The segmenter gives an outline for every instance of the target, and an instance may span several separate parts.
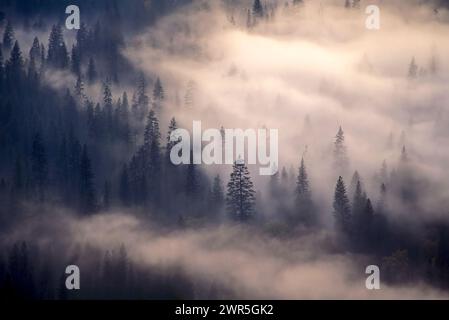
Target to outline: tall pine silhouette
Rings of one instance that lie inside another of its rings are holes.
[[[255,193],[248,168],[243,162],[236,161],[233,166],[233,170],[230,176],[230,180],[227,186],[227,195],[226,200],[228,212],[232,219],[239,221],[247,221],[253,217],[255,213]]]

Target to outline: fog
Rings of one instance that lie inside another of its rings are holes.
[[[271,1],[269,18],[247,28],[247,11],[253,1],[206,1],[198,0],[159,19],[155,25],[137,33],[127,32],[121,54],[133,69],[129,73],[143,72],[151,86],[157,77],[161,79],[165,92],[162,110],[158,110],[163,146],[170,117],[175,116],[181,128],[192,130],[192,120],[201,121],[203,128],[279,129],[279,167],[294,171],[290,178],[295,179],[301,158],[305,159],[313,199],[320,211],[320,227],[307,229],[303,226],[288,227],[276,224],[282,215],[276,204],[283,200],[269,194],[269,177],[258,176],[258,166],[249,166],[257,194],[258,208],[262,207],[266,216],[252,224],[233,224],[222,217],[217,221],[177,227],[157,220],[163,213],[154,213],[145,201],[136,205],[83,216],[75,214],[57,202],[25,209],[38,214],[21,216],[16,224],[0,235],[0,244],[5,247],[25,240],[49,251],[54,250],[65,261],[84,246],[104,251],[124,246],[132,263],[144,269],[181,270],[198,290],[192,298],[210,298],[204,288],[218,287],[226,298],[265,299],[448,299],[448,292],[437,289],[417,276],[406,282],[385,281],[381,270],[381,290],[367,290],[365,269],[369,264],[380,265],[404,245],[405,251],[421,240],[421,222],[448,221],[449,191],[449,151],[445,143],[449,135],[449,75],[449,11],[421,1],[361,1],[360,9],[345,9],[342,1],[308,1],[297,7]],[[380,183],[376,178],[385,159],[391,177],[397,171],[402,148],[406,147],[411,175],[420,200],[409,208],[391,195],[388,212],[392,221],[404,221],[397,230],[387,232],[398,238],[386,243],[390,251],[363,254],[346,246],[334,229],[332,199],[338,174],[333,166],[333,142],[340,125],[344,130],[351,168],[343,176],[348,186],[354,170],[359,172],[368,195],[374,203],[378,201]],[[111,166],[93,163],[98,179],[96,188],[109,178],[115,183],[113,193],[119,193],[117,178],[123,161],[129,161],[133,154],[123,155],[125,148],[118,144],[110,148],[117,157],[106,154],[93,159],[111,159]],[[44,75],[45,83],[56,90],[74,87],[76,76],[70,71],[48,69]],[[374,3],[380,6],[381,30],[368,30],[365,26],[365,6]],[[111,83],[114,101],[126,90],[130,101],[136,86],[128,73],[121,83]],[[211,176],[220,173],[226,186],[231,169],[230,165],[201,166]],[[96,83],[86,86],[85,95],[95,103],[102,100],[101,78]],[[412,258],[434,257],[441,238],[428,237],[430,243],[418,244],[416,251],[430,247],[429,254]],[[189,211],[190,198],[180,195],[168,208],[178,214],[173,208]],[[23,48],[29,48],[34,37],[17,27],[16,37],[23,40]],[[416,78],[407,75],[413,57],[418,67]],[[163,201],[170,202],[171,191],[166,188]],[[74,34],[64,31],[69,44],[74,41]],[[144,121],[135,124],[131,118],[130,126],[142,129]],[[94,149],[104,142],[100,139],[88,146]],[[294,184],[286,199],[293,200]],[[113,206],[122,200],[112,199]]]
[[[385,158],[390,170],[396,166],[402,146],[405,145],[419,172],[432,181],[432,191],[423,193],[423,200],[431,212],[447,206],[448,177],[446,167],[449,155],[442,146],[448,135],[446,106],[449,94],[446,89],[448,65],[446,59],[449,52],[448,31],[448,11],[440,9],[436,14],[431,6],[419,5],[417,1],[380,2],[381,18],[380,30],[365,29],[365,4],[362,0],[361,10],[345,10],[339,1],[307,1],[301,8],[280,6],[274,13],[274,18],[247,30],[245,8],[233,13],[225,10],[220,2],[197,3],[190,11],[185,9],[162,19],[156,27],[136,37],[134,46],[129,47],[124,53],[134,65],[146,71],[149,76],[159,75],[173,97],[180,96],[182,102],[169,101],[166,111],[167,118],[175,114],[185,128],[191,129],[192,120],[201,120],[204,127],[258,128],[263,126],[279,129],[280,167],[296,167],[307,146],[306,157],[316,196],[329,199],[336,176],[331,170],[330,149],[339,124],[345,131],[352,169],[360,171],[373,198],[377,196],[378,186],[371,186],[370,180]],[[186,108],[183,100],[188,81],[195,82],[195,103],[193,108]],[[417,80],[407,79],[408,67],[414,56],[421,74]],[[428,71],[433,56],[437,62],[438,73],[431,76]],[[393,148],[386,148],[390,133],[393,138]],[[306,129],[304,123],[307,116],[311,125]],[[229,22],[232,13],[235,26]]]
[[[206,283],[206,287],[227,288],[227,298],[258,299],[448,299],[447,292],[439,291],[424,284],[416,283],[407,286],[385,284],[381,275],[381,290],[367,290],[365,286],[366,275],[365,271],[366,265],[379,263],[376,259],[351,254],[331,253],[333,245],[328,235],[322,232],[289,239],[277,239],[259,230],[246,226],[225,225],[217,227],[176,231],[168,231],[136,216],[116,212],[83,219],[75,218],[63,210],[44,218],[36,217],[29,219],[26,227],[20,228],[7,237],[9,242],[29,240],[47,251],[53,251],[60,261],[73,255],[77,248],[85,246],[92,248],[112,251],[124,245],[132,262],[146,268],[160,267],[164,270],[183,270],[194,285]],[[81,283],[91,270],[85,270],[81,267]],[[198,292],[196,298],[207,298],[207,292]],[[115,279],[106,279],[111,282]]]

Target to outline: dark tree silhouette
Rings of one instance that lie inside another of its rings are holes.
[[[94,212],[96,208],[96,198],[94,186],[94,177],[91,166],[91,162],[87,151],[87,147],[88,146],[84,145],[82,151],[80,163],[80,207],[81,211],[88,214]]]
[[[336,221],[336,226],[338,230],[348,234],[351,232],[351,227],[352,221],[350,203],[346,192],[346,188],[342,177],[340,176],[337,182],[334,195],[334,200],[333,204],[335,221]]]
[[[297,214],[299,218],[299,221],[308,225],[312,225],[317,222],[316,211],[312,199],[311,193],[308,176],[305,165],[304,159],[302,157],[297,178],[296,187],[296,194],[295,201]]]
[[[8,21],[5,28],[3,36],[3,47],[6,49],[10,49],[12,46],[14,42],[14,32],[13,27],[11,23],[11,21]]]
[[[46,152],[41,136],[38,132],[34,137],[32,145],[32,152],[31,156],[32,164],[33,182],[35,187],[38,198],[42,201],[44,200],[45,188],[47,180],[48,168],[48,164]]]
[[[233,170],[230,176],[230,181],[228,182],[226,200],[228,213],[235,221],[247,221],[254,217],[255,211],[255,192],[253,188],[253,184],[251,180],[249,171],[246,165],[243,163],[236,161],[233,166]]]

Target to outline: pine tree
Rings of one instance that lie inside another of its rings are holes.
[[[84,84],[80,75],[78,75],[77,80],[75,86],[75,95],[80,99],[84,98]]]
[[[63,38],[62,29],[60,24],[55,24],[52,28],[49,39],[48,49],[47,56],[47,60],[50,65],[56,68],[68,68],[68,54],[65,43]]]
[[[166,162],[169,164],[171,164],[170,156],[171,150],[173,147],[177,142],[178,141],[171,141],[170,137],[173,132],[178,129],[177,123],[175,118],[173,117],[170,121],[168,129],[167,137],[166,150]]]
[[[77,32],[76,39],[76,46],[78,50],[80,61],[83,61],[83,55],[86,50],[87,50],[88,42],[88,32],[85,24],[81,22],[80,28]]]
[[[164,98],[164,90],[161,82],[159,77],[158,76],[154,85],[153,92],[153,103],[157,104],[161,103]]]
[[[5,73],[4,69],[3,54],[1,48],[0,49],[0,94],[2,91],[4,80]]]
[[[272,170],[276,172],[270,176],[269,185],[269,190],[271,197],[276,198],[280,197],[281,193],[280,183],[279,172],[277,166],[276,164],[275,166]]]
[[[353,175],[350,183],[349,190],[349,195],[350,197],[354,197],[355,192],[357,187],[358,182],[362,181],[361,180],[360,176],[357,170],[356,170]]]
[[[247,166],[243,163],[236,161],[233,166],[233,170],[230,176],[230,180],[227,186],[227,193],[226,200],[228,213],[234,220],[241,221],[246,221],[252,218],[255,213],[255,193]]]
[[[79,198],[75,197],[75,195],[79,195],[80,181],[81,174],[80,172],[81,168],[80,164],[82,152],[82,148],[80,143],[78,139],[74,135],[71,129],[69,134],[68,141],[68,153],[67,157],[68,167],[66,174],[68,184],[67,193],[67,200],[70,204],[75,205],[79,205]]]
[[[32,166],[33,180],[37,193],[39,200],[42,201],[44,200],[44,189],[46,184],[47,178],[48,163],[45,148],[43,144],[42,139],[40,134],[36,134],[33,138],[31,160],[32,158]]]
[[[387,210],[387,188],[385,184],[386,183],[382,183],[380,188],[380,192],[379,199],[377,205],[376,211],[380,214],[385,214]]]
[[[207,202],[208,200],[208,211],[211,215],[210,217],[216,222],[220,221],[224,207],[225,201],[224,189],[220,175],[217,174],[214,178],[211,189],[209,190],[208,197]]]
[[[82,151],[80,162],[80,208],[83,213],[88,214],[93,212],[96,208],[96,199],[94,185],[94,175],[92,171],[90,158],[89,158],[86,145],[84,145]]]
[[[160,139],[161,137],[159,127],[159,122],[153,110],[150,110],[147,119],[147,123],[145,128],[144,135],[143,156],[145,160],[144,169],[146,173],[146,178],[148,182],[149,193],[151,198],[154,202],[159,202],[160,198],[159,196],[160,190],[160,172],[161,164],[160,159],[161,155],[160,144]]]
[[[316,222],[315,210],[311,195],[311,192],[309,183],[308,176],[305,165],[304,158],[302,158],[298,174],[296,185],[295,200],[297,212],[299,217],[299,221],[300,221],[308,225],[312,224]]]
[[[288,178],[288,174],[286,169],[285,166],[283,166],[281,172],[281,187],[283,187],[287,186],[287,185],[289,179]]]
[[[129,180],[128,169],[126,164],[124,164],[121,171],[120,178],[119,191],[119,195],[120,201],[123,206],[128,206],[130,203],[130,191]]]
[[[387,183],[388,179],[388,166],[386,160],[383,160],[379,175],[380,179],[382,183]]]
[[[128,147],[131,141],[131,134],[129,124],[129,106],[127,94],[126,92],[123,92],[122,96],[122,100],[119,106],[118,114],[119,120],[118,120],[121,139],[124,141]]]
[[[333,204],[335,221],[336,221],[336,226],[338,230],[343,232],[349,234],[351,230],[352,219],[351,215],[350,204],[346,191],[346,188],[342,177],[340,176],[337,182],[334,195],[334,200]]]
[[[45,47],[41,42],[40,55],[40,72],[42,73],[44,71],[46,59],[45,58]]]
[[[14,194],[16,195],[20,195],[23,191],[25,187],[25,180],[23,166],[20,156],[19,155],[16,159],[14,169],[13,186]]]
[[[187,84],[187,87],[184,99],[184,103],[185,107],[190,108],[192,108],[195,104],[195,95],[196,85],[194,81],[193,80],[189,80]]]
[[[261,18],[263,18],[264,14],[264,11],[261,3],[260,0],[254,0],[253,5],[252,11],[253,15],[256,19]]]
[[[155,114],[154,110],[150,110],[148,114],[146,128],[145,126],[144,135],[144,147],[148,150],[149,150],[153,142],[158,143],[159,143],[160,135],[159,126],[159,122]]]
[[[97,78],[97,73],[95,65],[95,63],[92,57],[89,60],[87,73],[87,77],[90,84],[94,83]]]
[[[12,50],[10,55],[10,59],[7,62],[6,67],[6,71],[7,79],[9,79],[9,83],[16,85],[18,85],[23,75],[23,65],[24,65],[21,51],[17,40],[15,43]]]
[[[224,203],[224,194],[222,182],[220,176],[221,175],[216,175],[214,178],[212,189],[212,200],[214,207],[218,209],[221,208]]]
[[[429,70],[430,74],[434,76],[438,74],[439,64],[439,62],[436,54],[434,49],[433,48],[429,64]]]
[[[348,169],[349,169],[349,162],[347,154],[347,149],[345,143],[345,138],[344,133],[341,126],[340,126],[336,136],[335,138],[334,147],[334,164],[335,168],[337,171],[337,173],[342,175],[346,174]]]
[[[364,212],[366,204],[367,198],[365,193],[363,192],[362,187],[360,180],[358,180],[356,186],[356,188],[354,192],[352,204],[352,214],[355,226],[354,226],[356,230],[360,230],[361,229],[364,222],[362,216]]]
[[[253,25],[252,20],[252,18],[251,11],[248,8],[247,12],[247,16],[246,25],[249,30]]]
[[[30,60],[39,61],[41,52],[41,49],[39,41],[37,37],[35,37],[31,48],[29,52],[29,54]]]
[[[352,7],[354,8],[358,8],[356,9],[360,8],[360,0],[353,0]]]
[[[358,225],[356,230],[359,236],[361,243],[360,243],[365,250],[369,247],[373,245],[372,241],[371,241],[374,234],[374,212],[370,198],[366,199],[362,210],[360,216]]]
[[[99,103],[97,103],[93,111],[93,119],[90,132],[91,131],[92,133],[94,138],[98,140],[102,138],[104,134],[104,126],[102,112],[101,108]]]
[[[13,46],[14,40],[14,32],[13,27],[11,23],[11,21],[8,21],[4,31],[3,38],[3,47],[8,50]]]
[[[107,179],[104,184],[103,195],[103,209],[107,211],[110,209],[111,194],[111,190],[110,183]]]
[[[195,165],[191,159],[190,163],[187,165],[186,180],[185,188],[185,192],[189,199],[195,201],[199,199],[200,193],[200,183],[198,174],[197,169],[197,165]]]
[[[148,108],[149,104],[149,98],[146,93],[146,87],[147,85],[146,80],[143,73],[140,73],[137,84],[137,92],[136,96],[137,100],[137,104],[141,109],[142,110],[146,112]]]
[[[71,70],[75,75],[80,76],[81,72],[81,65],[79,53],[79,49],[74,45],[73,44],[71,51]]]
[[[408,71],[408,77],[411,79],[415,79],[417,77],[418,73],[418,67],[415,61],[415,57],[413,57],[410,63]]]
[[[113,138],[113,135],[115,131],[113,125],[113,99],[112,94],[108,80],[106,80],[103,84],[103,103],[102,116],[105,132],[105,137],[110,140]]]
[[[409,159],[408,158],[408,154],[405,146],[403,146],[401,152],[400,160],[400,164],[405,164],[407,163]]]

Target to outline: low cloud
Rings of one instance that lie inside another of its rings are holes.
[[[406,286],[395,285],[391,286],[382,281],[381,270],[381,290],[367,290],[365,286],[365,269],[368,264],[376,264],[380,261],[368,260],[364,257],[351,254],[329,253],[329,234],[323,231],[317,233],[291,239],[276,239],[255,228],[240,225],[236,226],[225,225],[200,229],[187,229],[180,231],[169,231],[148,222],[148,218],[143,219],[128,214],[115,213],[111,214],[100,214],[87,218],[75,218],[67,214],[55,214],[29,219],[27,225],[7,237],[8,241],[29,240],[43,248],[50,246],[62,247],[67,255],[76,247],[87,245],[91,248],[103,250],[112,250],[125,244],[130,260],[144,268],[158,267],[164,270],[182,269],[193,283],[207,283],[230,290],[232,297],[248,299],[409,299],[448,298],[447,293],[441,292],[421,283],[410,284]]]

